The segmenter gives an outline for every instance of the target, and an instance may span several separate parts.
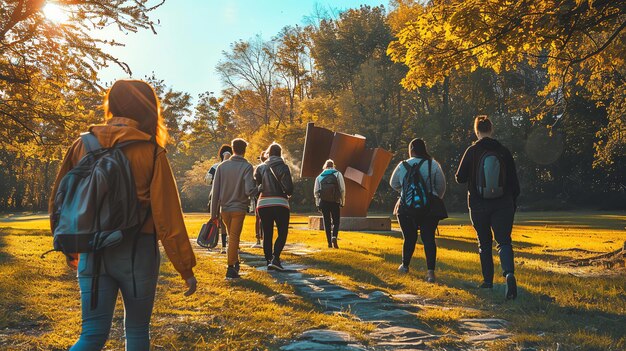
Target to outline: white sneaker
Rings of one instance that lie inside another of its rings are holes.
[[[402,264],[398,267],[398,271],[401,273],[406,274],[409,272],[409,268],[405,266],[403,265],[405,264]]]

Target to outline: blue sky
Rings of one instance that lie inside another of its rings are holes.
[[[153,73],[175,89],[191,93],[195,97],[201,92],[212,91],[218,94],[223,89],[215,70],[216,64],[220,60],[222,51],[228,50],[230,44],[240,39],[249,39],[258,34],[267,40],[275,35],[286,25],[304,24],[306,17],[311,15],[317,7],[341,10],[357,7],[362,4],[373,6],[383,5],[388,6],[388,1],[360,0],[285,0],[281,1],[269,0],[166,0],[165,4],[152,13],[154,20],[159,19],[161,23],[157,30],[157,36],[146,30],[126,34],[113,31],[98,34],[124,42],[125,47],[106,48],[106,51],[130,65],[134,78],[142,78]],[[106,87],[114,80],[128,77],[119,67],[114,65],[101,71],[100,78]]]

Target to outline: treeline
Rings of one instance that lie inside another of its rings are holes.
[[[209,92],[196,97],[173,89],[156,77],[145,77],[157,89],[171,138],[168,152],[180,190],[183,207],[190,212],[206,210],[208,188],[204,182],[204,174],[215,161],[219,145],[239,136],[250,141],[247,157],[254,164],[259,153],[273,141],[283,144],[287,159],[297,175],[302,153],[306,123],[311,122],[334,130],[364,135],[370,147],[383,147],[395,154],[387,173],[407,154],[406,144],[415,136],[425,139],[431,153],[442,165],[448,179],[447,205],[454,210],[465,209],[465,187],[454,184],[454,173],[465,148],[473,141],[472,122],[476,114],[487,114],[494,120],[497,138],[511,150],[516,160],[522,188],[520,209],[624,208],[625,198],[623,155],[613,155],[612,162],[597,162],[597,133],[610,124],[608,105],[600,104],[577,84],[565,102],[554,97],[552,113],[546,114],[544,91],[551,81],[547,66],[524,62],[502,70],[477,65],[467,70],[460,68],[446,71],[441,80],[415,85],[408,84],[413,68],[396,40],[438,4],[422,5],[399,0],[388,13],[383,7],[362,7],[345,11],[334,17],[322,13],[305,25],[287,26],[268,41],[260,36],[232,43],[215,70],[222,80],[224,89],[218,97]],[[79,112],[71,123],[54,124],[54,143],[26,136],[0,148],[0,210],[43,209],[63,151],[80,130],[100,118],[101,90],[94,89],[64,103],[66,109]],[[311,179],[296,179],[292,204],[297,211],[313,210]],[[371,210],[390,211],[397,195],[387,186],[388,175],[379,188]]]

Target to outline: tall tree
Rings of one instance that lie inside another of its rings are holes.
[[[548,80],[539,95],[543,97],[542,108],[535,111],[541,118],[548,118],[553,125],[568,110],[566,105],[575,92],[594,100],[598,105],[607,106],[608,122],[598,132],[596,155],[598,162],[607,165],[618,159],[622,160],[626,146],[626,126],[622,120],[626,109],[626,90],[624,57],[626,57],[626,5],[625,1],[599,0],[531,0],[511,1],[486,0],[435,0],[424,5],[399,1],[399,11],[410,12],[397,34],[398,39],[390,45],[388,52],[395,61],[405,63],[410,68],[402,83],[407,89],[414,89],[442,82],[453,72],[472,72],[481,67],[491,69],[496,73],[512,71],[525,64],[546,69]],[[574,89],[578,85],[586,89]]]
[[[42,144],[48,141],[60,142],[63,134],[57,132],[71,126],[75,111],[84,107],[76,96],[85,90],[90,90],[96,94],[100,91],[97,81],[97,70],[111,63],[120,65],[126,72],[130,73],[129,67],[106,52],[103,47],[120,44],[116,41],[96,39],[92,35],[93,31],[113,26],[125,32],[134,32],[140,29],[154,29],[154,24],[148,14],[163,2],[151,5],[149,1],[117,0],[110,1],[96,0],[62,0],[56,3],[66,12],[68,19],[59,24],[45,17],[42,9],[46,2],[42,0],[7,0],[0,3],[0,144],[20,145],[25,142],[34,141]]]

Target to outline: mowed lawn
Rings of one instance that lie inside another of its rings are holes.
[[[337,283],[358,292],[380,290],[393,294],[407,293],[422,296],[427,306],[417,314],[424,324],[439,333],[459,334],[458,319],[469,317],[502,318],[510,322],[511,340],[492,343],[488,348],[499,350],[519,350],[523,348],[542,350],[626,350],[626,272],[622,267],[608,271],[603,268],[572,268],[558,264],[560,260],[593,255],[582,250],[606,252],[621,248],[626,237],[626,217],[625,213],[522,213],[517,216],[513,235],[520,295],[516,301],[504,301],[503,278],[497,277],[494,291],[483,291],[474,288],[481,280],[475,235],[464,213],[442,222],[438,238],[437,285],[424,283],[425,264],[422,246],[418,244],[409,275],[400,275],[396,270],[401,260],[401,235],[397,231],[384,233],[340,232],[339,250],[327,249],[323,232],[306,230],[307,216],[293,216],[288,242],[300,243],[322,251],[306,256],[284,254],[283,261],[309,266],[308,273],[333,276]],[[326,328],[350,332],[367,346],[367,335],[374,327],[350,317],[349,313],[341,315],[327,315],[312,301],[293,299],[285,303],[273,302],[270,297],[282,293],[295,293],[291,286],[277,283],[268,273],[243,266],[244,278],[237,282],[225,281],[223,260],[215,261],[215,257],[199,254],[196,270],[199,286],[196,295],[185,299],[183,283],[164,256],[152,325],[153,346],[157,350],[276,350],[307,329]],[[52,247],[46,215],[1,215],[0,220],[0,350],[66,350],[78,337],[80,330],[80,303],[75,273],[66,268],[62,254],[52,253],[42,260],[39,255]],[[107,350],[123,349],[122,310],[119,302]],[[190,236],[194,237],[207,216],[203,214],[187,214],[186,219]],[[451,338],[440,340],[431,345],[434,349],[449,350],[464,349],[463,342]],[[247,217],[242,240],[254,241],[253,217]],[[242,246],[243,250],[261,255],[263,251]]]

